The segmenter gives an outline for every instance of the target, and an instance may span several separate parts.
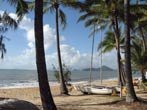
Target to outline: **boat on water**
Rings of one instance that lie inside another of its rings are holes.
[[[73,87],[78,91],[80,91],[85,94],[93,94],[104,95],[108,95],[112,94],[113,90],[113,88],[104,86],[88,85],[78,85]]]

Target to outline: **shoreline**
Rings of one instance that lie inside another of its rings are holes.
[[[35,83],[16,83],[14,84],[13,82],[13,86],[6,86],[0,87],[0,91],[2,89],[17,89],[21,88],[19,89],[24,88],[38,88],[39,86],[38,82],[32,81]],[[110,82],[117,82],[117,78],[111,78],[109,79],[103,79],[102,81],[105,86],[108,85],[105,83]],[[68,82],[72,85],[83,84],[87,84],[90,82],[86,81],[75,81],[73,82]],[[58,86],[61,85],[57,82],[49,82],[50,87],[54,86]],[[96,83],[100,85],[101,85],[100,80],[94,80],[90,83],[95,84],[96,84]],[[136,78],[137,77],[133,78],[136,79]],[[27,80],[26,82],[28,82]]]
[[[112,103],[118,101],[118,102],[123,100],[124,98],[124,96],[123,95],[123,99],[120,99],[119,95],[114,96],[108,95],[85,95],[80,92],[81,91],[75,91],[77,90],[73,89],[68,93],[71,95],[67,96],[61,96],[60,93],[60,86],[58,85],[52,85],[50,86],[52,95],[55,103],[58,108],[63,108],[62,110],[99,110],[118,110],[121,108],[127,108],[124,106],[119,104],[115,104],[109,105],[109,103]],[[41,106],[41,101],[40,97],[39,88],[37,87],[32,87],[30,88],[22,88],[4,89],[0,89],[0,92],[1,98],[12,98],[16,99],[23,100],[30,102],[34,104],[40,108]],[[106,80],[108,81],[103,81],[103,85],[108,86],[113,86],[117,85],[117,80],[110,81]],[[147,99],[147,97],[146,93],[138,92],[139,91],[136,87],[137,92],[137,96],[141,97],[142,98]],[[100,81],[98,82],[96,81],[92,83],[100,86]],[[127,109],[120,109],[123,110],[129,110]],[[140,109],[142,110],[146,110],[147,108],[145,109]],[[133,109],[136,110],[141,110],[139,109]],[[147,105],[144,106],[147,107]],[[131,110],[133,110],[132,108]]]
[[[0,89],[8,89],[23,88],[32,88],[39,87],[39,85],[37,81],[29,81],[25,80],[23,81],[19,81],[16,83],[10,83],[10,85],[6,84],[0,84],[1,88],[0,86]],[[68,82],[73,85],[73,84],[77,84],[88,83],[88,81],[70,81],[72,82]],[[52,86],[59,86],[60,85],[57,81],[55,82],[49,82],[49,85]],[[103,81],[114,81],[118,79],[116,78],[112,78],[108,79],[103,79]],[[100,80],[94,80],[91,82],[100,82]]]
[[[8,89],[23,88],[28,88],[39,87],[39,85],[37,81],[38,80],[1,80],[0,83],[0,89]],[[75,79],[78,81],[72,81],[68,82],[71,84],[75,84],[88,83],[88,80],[82,79],[84,80],[80,79],[82,80]],[[104,82],[107,81],[117,81],[117,77],[112,77],[114,78],[109,78],[101,80]],[[60,84],[56,81],[49,81],[49,85],[51,86],[55,86]],[[138,79],[142,78],[139,76],[135,76],[137,77],[133,77],[133,79]],[[92,80],[92,82],[100,82],[100,80]]]

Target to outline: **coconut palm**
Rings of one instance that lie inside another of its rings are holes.
[[[121,21],[122,19],[122,13],[123,8],[119,8],[122,7],[123,0],[116,0],[118,1],[112,0],[103,0],[99,1],[93,0],[95,1],[89,0],[85,0],[85,1],[81,7],[80,12],[86,12],[86,14],[82,15],[79,19],[79,21],[84,20],[86,20],[85,25],[85,26],[89,26],[95,23],[95,22],[99,22],[96,24],[101,25],[102,25],[102,23],[105,28],[109,27],[108,26],[108,25],[112,27],[114,32],[114,36],[116,44],[117,52],[118,66],[119,74],[118,72],[119,80],[120,84],[122,84],[121,78],[123,70],[120,60],[121,60],[120,51],[119,40],[120,34],[118,29],[119,23],[118,25],[118,20]],[[92,16],[98,16],[96,17],[94,18],[96,19],[91,19]],[[125,81],[124,82],[125,84]]]
[[[68,94],[68,91],[65,84],[63,75],[62,62],[61,58],[60,45],[59,29],[59,19],[58,21],[60,15],[61,21],[61,22],[63,26],[64,27],[66,23],[65,16],[65,15],[62,10],[59,10],[59,1],[57,0],[51,0],[48,2],[46,2],[46,6],[47,5],[44,12],[48,12],[50,10],[52,13],[54,10],[55,14],[56,28],[56,34],[57,44],[56,42],[57,46],[58,59],[59,67],[59,74],[60,78],[59,76],[60,80],[60,86],[61,92],[60,90],[61,94]]]
[[[129,21],[131,20],[129,20],[130,14],[130,1],[128,0],[124,0],[124,14],[125,26],[124,24],[125,28],[124,27],[125,31],[125,64],[126,80],[126,86],[127,90],[126,97],[126,102],[130,103],[133,102],[134,102],[138,100],[135,93],[132,81],[132,73],[131,64],[131,60],[130,45],[130,25]]]
[[[7,30],[8,32],[9,27],[10,28],[16,29],[18,24],[17,25],[17,21],[11,17],[9,15],[6,11],[0,15],[0,25],[1,23],[0,28],[0,35],[1,33],[0,38],[0,45],[1,57],[3,60],[4,57],[5,52],[6,54],[5,42],[4,44],[4,39],[9,39],[7,38],[3,35]]]
[[[90,86],[91,84],[92,78],[92,74],[93,62],[93,58],[94,48],[95,34],[95,27],[96,29],[95,23],[91,28],[92,31],[90,35],[88,36],[92,37],[91,50],[91,60],[90,69],[89,80]]]
[[[43,33],[43,0],[35,0],[35,30],[35,39],[36,55],[36,61],[38,76],[39,85],[40,93],[42,104],[44,110],[57,110],[53,100],[50,88],[48,81],[46,65],[45,58],[44,46]],[[18,20],[20,21],[27,12],[29,12],[28,9],[28,3],[23,0],[7,0],[9,3],[15,6],[17,10],[16,13],[17,13],[19,18]]]
[[[64,79],[63,73],[62,62],[60,48],[60,44],[59,29],[59,20],[58,20],[60,15],[60,17],[64,19],[60,19],[63,20],[61,22],[63,25],[64,27],[66,23],[65,20],[65,16],[63,12],[64,11],[59,10],[59,1],[58,0],[54,0],[54,5],[56,16],[56,32],[57,46],[58,59],[59,67],[59,72],[60,80],[61,88],[60,86],[61,90],[61,94],[68,94],[68,91],[65,84]]]
[[[10,16],[9,15],[6,11],[0,15],[0,21],[1,25],[0,28],[0,32],[5,32],[9,29],[7,28],[11,28],[16,29],[18,25],[17,21]]]
[[[124,69],[123,71],[123,66],[121,62],[120,47],[120,40],[119,40],[121,36],[120,37],[119,25],[119,21],[123,20],[122,19],[121,15],[122,17],[123,8],[121,8],[121,6],[123,2],[123,0],[117,0],[119,1],[111,0],[106,0],[105,3],[106,1],[107,10],[108,10],[112,13],[108,13],[110,16],[110,18],[109,18],[111,22],[112,27],[114,32],[115,43],[117,52],[117,56],[118,68],[118,79],[120,86],[125,85],[125,80],[123,76],[124,76],[124,71],[123,73]]]
[[[35,31],[34,29],[35,33],[35,38],[36,54],[36,62],[38,74],[38,78],[39,84],[40,92],[42,103],[44,110],[57,110],[57,109],[54,103],[51,93],[50,87],[48,81],[46,65],[45,58],[44,45],[43,28],[43,0],[35,0]]]
[[[29,12],[28,7],[28,3],[32,3],[31,2],[23,0],[6,0],[6,1],[16,8],[16,13],[18,17],[18,22],[21,21],[24,15]],[[5,0],[3,0],[3,1],[4,1]]]
[[[65,28],[66,24],[66,17],[63,11],[61,10],[60,5],[65,6],[69,6],[73,4],[76,0],[67,0],[69,1],[65,0],[50,0],[49,2],[47,1],[44,2],[44,8],[45,6],[44,11],[45,12],[51,11],[49,12],[52,12],[50,13],[55,12],[56,29],[56,33],[57,45],[58,61],[59,65],[59,69],[60,83],[61,94],[63,94],[67,95],[68,93],[68,91],[65,84],[63,74],[62,61],[60,49],[60,42],[59,27],[59,20],[60,18],[60,22],[61,24],[63,29]]]
[[[6,54],[6,50],[4,40],[5,37],[2,35],[0,37],[0,46],[1,56],[2,60],[4,57],[5,52]]]
[[[57,44],[56,42],[57,48],[58,59],[59,67],[59,72],[60,84],[61,94],[68,95],[68,91],[65,84],[63,74],[62,62],[60,48],[60,42],[59,27],[59,18],[63,29],[65,28],[66,24],[66,17],[64,13],[59,6],[61,5],[64,6],[69,6],[67,7],[75,5],[75,1],[77,0],[49,0],[51,1],[45,0],[44,3],[44,13],[48,12],[49,10],[51,13],[55,12],[56,29],[56,34]],[[32,2],[33,3],[29,3],[29,6],[32,10],[34,7],[34,3]]]
[[[139,38],[136,37],[132,42],[131,55],[131,59],[132,57],[131,62],[132,60],[132,65],[135,70],[139,70],[142,76],[142,82],[146,82],[147,80],[145,76],[145,71],[147,68],[147,52],[144,50],[143,45],[143,41]]]
[[[133,32],[134,33],[141,37],[142,38],[144,50],[147,49],[146,39],[147,39],[145,34],[147,33],[146,29],[147,27],[147,17],[146,19],[147,13],[147,5],[145,4],[141,4],[137,2],[137,4],[133,4],[131,10],[131,11],[134,15],[132,21],[134,22],[131,22],[131,28]]]
[[[112,51],[114,49],[116,49],[117,52],[117,50],[116,41],[114,36],[115,36],[113,31],[112,30],[108,30],[105,34],[103,41],[99,43],[101,44],[98,45],[98,50],[102,49],[102,53],[104,53]],[[123,71],[122,72],[121,77],[120,78],[122,82],[122,85],[125,86],[125,75]],[[119,39],[120,45],[124,43],[124,40],[121,33],[120,29],[119,27],[120,38]],[[121,66],[123,67],[124,66],[122,62],[120,62]],[[122,60],[121,57],[120,53],[119,52],[120,60]]]
[[[68,91],[64,82],[63,72],[62,65],[61,55],[60,48],[60,44],[59,29],[59,21],[58,19],[60,18],[62,26],[63,26],[63,30],[65,28],[66,22],[66,18],[64,12],[60,9],[59,8],[59,4],[61,3],[65,5],[68,3],[73,2],[73,0],[68,1],[64,0],[59,0],[61,1],[55,0],[49,0],[51,1],[46,0],[44,1],[43,2],[43,9],[44,7],[43,12],[45,13],[49,11],[52,13],[53,12],[57,13],[54,15],[56,15],[55,19],[56,17],[56,31],[57,47],[58,58],[59,66],[59,72],[60,80],[61,88],[60,86],[61,92],[61,94],[68,94]],[[35,4],[36,3],[32,2],[21,2],[21,4],[25,4],[26,3],[27,5],[28,6],[23,5],[20,10],[18,9],[17,8],[18,12],[17,10],[18,15],[20,18],[21,20],[23,16],[22,12],[23,13],[27,13],[29,8],[29,10],[33,10],[35,7],[34,8]],[[13,4],[15,3],[11,2],[9,3]],[[17,2],[18,1],[20,0],[16,0],[16,4]],[[16,7],[19,8],[19,6]],[[28,7],[26,8],[23,7]],[[19,5],[18,3],[17,5]]]

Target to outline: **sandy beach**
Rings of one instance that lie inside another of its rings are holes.
[[[117,95],[113,96],[109,95],[84,95],[80,92],[70,88],[70,93],[69,91],[70,96],[61,96],[60,93],[59,85],[55,85],[57,86],[51,86],[51,92],[52,92],[55,103],[59,109],[60,108],[62,110],[120,110],[121,107],[121,110],[147,110],[147,105],[138,103],[133,105],[128,105],[124,104],[125,97],[124,95],[122,99]],[[5,98],[16,98],[16,99],[28,101],[36,105],[41,108],[41,102],[40,97],[39,90],[37,87],[33,87],[31,88],[25,88],[7,89],[0,89],[0,97]],[[147,91],[144,91],[140,89],[137,89],[137,87],[135,87],[136,92],[138,97],[143,98],[141,99],[147,100]],[[117,81],[104,81],[103,84],[108,86],[111,85],[117,85]],[[94,84],[99,85],[100,85],[100,82],[94,82]],[[138,109],[136,108],[139,107]],[[141,108],[143,109],[140,109]]]

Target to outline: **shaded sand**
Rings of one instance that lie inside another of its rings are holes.
[[[51,89],[55,103],[60,110],[120,110],[121,107],[121,110],[147,110],[147,104],[143,104],[137,103],[133,105],[128,105],[124,103],[125,98],[124,96],[121,100],[119,97],[120,96],[101,95],[84,95],[80,92],[73,89],[69,92],[70,94],[70,96],[60,96],[60,90],[58,85],[56,86],[51,86]],[[22,88],[18,89],[1,89],[0,92],[0,97],[7,98],[16,98],[16,99],[28,101],[36,105],[41,108],[41,102],[38,88]],[[142,90],[138,89],[135,87],[136,92],[138,97],[140,97],[144,99],[145,100],[147,100],[147,92]],[[117,85],[117,82],[115,81],[104,81],[103,84],[109,86],[109,85],[114,86],[112,85]],[[93,82],[95,83],[93,84],[100,85],[100,82]]]

